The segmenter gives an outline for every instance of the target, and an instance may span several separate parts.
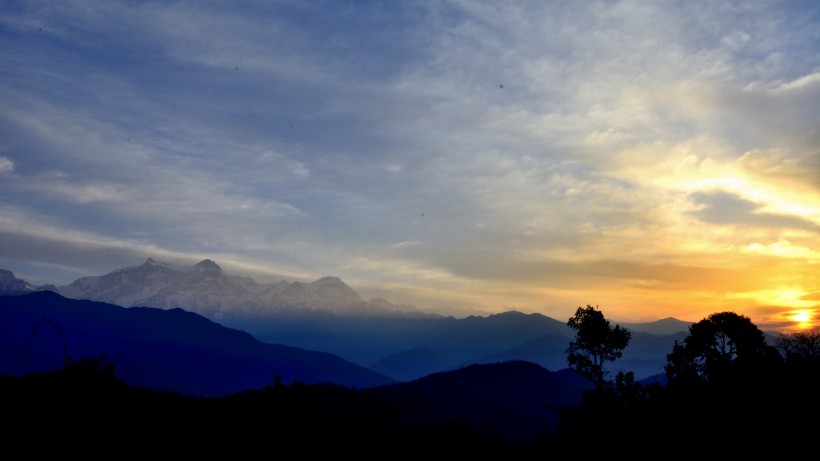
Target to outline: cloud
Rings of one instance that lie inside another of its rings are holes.
[[[751,253],[764,254],[772,255],[784,258],[795,258],[803,260],[810,264],[815,264],[820,262],[820,253],[807,245],[794,244],[787,240],[780,240],[773,243],[766,245],[761,244],[757,242],[753,242],[745,247],[744,251]]]
[[[105,181],[97,183],[73,183],[67,174],[57,172],[26,179],[23,187],[30,191],[47,195],[56,201],[63,201],[84,204],[95,202],[122,202],[127,199],[127,194],[121,186]]]
[[[699,192],[692,195],[693,200],[703,208],[690,213],[705,222],[717,224],[726,224],[740,226],[748,226],[782,228],[792,228],[813,231],[820,231],[820,226],[811,221],[791,216],[766,213],[760,211],[762,206],[753,202],[745,200],[733,194],[724,192],[715,192],[709,193]]]
[[[4,156],[0,156],[0,175],[12,173],[14,170],[14,164],[12,160]]]
[[[762,184],[774,184],[783,192],[790,192],[804,197],[808,195],[820,195],[820,147],[812,151],[804,151],[797,153],[788,154],[779,149],[764,150],[758,149],[746,152],[735,161],[742,170],[750,175],[753,180]]]

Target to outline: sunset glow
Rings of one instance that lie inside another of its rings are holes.
[[[33,284],[61,284],[143,262],[148,257],[188,266],[209,257],[230,273],[268,282],[338,276],[365,298],[379,297],[420,308],[455,307],[482,314],[514,309],[567,320],[578,306],[597,305],[612,320],[627,322],[673,317],[696,322],[715,312],[733,309],[769,331],[814,326],[820,303],[820,61],[819,8],[812,2],[639,2],[629,0],[576,2],[216,2],[7,2],[0,10],[0,267]]]
[[[812,317],[812,312],[807,310],[796,311],[792,316],[792,320],[800,324],[808,324]]]

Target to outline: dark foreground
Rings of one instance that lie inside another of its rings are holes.
[[[624,457],[628,459],[737,459],[742,456],[794,456],[814,450],[810,443],[817,435],[818,396],[815,373],[801,376],[801,382],[765,380],[716,391],[705,389],[676,394],[674,390],[654,389],[654,397],[620,394],[618,399],[588,393],[585,405],[564,409],[560,426],[555,431],[542,433],[520,444],[481,431],[459,418],[429,423],[414,416],[413,407],[420,404],[418,394],[386,390],[358,390],[329,385],[273,384],[265,388],[217,398],[199,398],[129,386],[115,377],[111,370],[92,361],[63,370],[15,377],[0,377],[0,404],[3,410],[5,452],[24,457],[51,454],[89,458],[150,457],[228,457],[232,459],[340,457],[362,459],[408,460],[418,459],[586,459],[590,457]]]

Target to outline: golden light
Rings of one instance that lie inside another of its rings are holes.
[[[774,305],[797,309],[791,312],[813,312],[808,308],[816,306],[816,301],[805,299],[807,292],[799,287],[781,287],[781,288],[770,290],[761,290],[742,293],[735,296],[739,298],[751,298],[756,300],[763,305]]]
[[[792,314],[791,319],[792,321],[800,323],[804,323],[810,321],[811,317],[811,313],[807,310],[799,310]]]
[[[787,240],[779,240],[779,241],[766,245],[755,242],[748,245],[742,249],[743,252],[768,255],[776,256],[786,258],[802,258],[810,261],[820,259],[820,254],[809,248],[794,244]]]
[[[796,323],[795,327],[801,330],[809,328],[814,327],[814,311],[810,309],[799,309],[801,310],[791,311],[789,318],[790,320]]]

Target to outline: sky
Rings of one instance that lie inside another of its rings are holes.
[[[366,299],[377,297],[422,308],[447,306],[491,313],[517,309],[567,321],[579,306],[596,305],[611,321],[649,321],[667,317],[696,322],[715,312],[731,311],[748,317],[760,328],[781,330],[815,325],[820,307],[820,3],[812,1],[129,1],[6,1],[0,7],[0,267],[35,285],[65,283],[154,260],[187,266],[211,258],[228,274],[252,276],[259,283],[338,277]]]

